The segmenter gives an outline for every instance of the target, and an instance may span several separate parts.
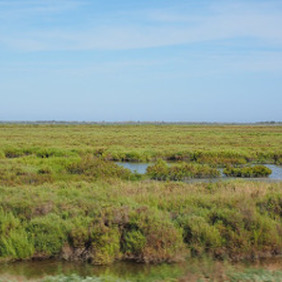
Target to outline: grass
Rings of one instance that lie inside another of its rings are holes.
[[[172,165],[168,165],[167,163],[162,160],[158,160],[157,163],[147,168],[147,174],[151,179],[164,181],[166,180],[177,181],[181,181],[194,178],[214,178],[220,176],[220,172],[216,169],[206,165],[193,164],[189,164],[184,162]]]
[[[0,124],[0,156],[8,158],[15,158],[33,155],[39,158],[62,157],[78,156],[90,153],[110,160],[121,161],[146,161],[161,158],[168,160],[186,160],[199,163],[218,164],[222,165],[231,164],[242,164],[250,162],[282,164],[282,126],[240,125],[220,125],[216,126],[198,125],[40,125]]]
[[[131,260],[136,262],[155,263],[180,261],[189,256],[207,255],[218,259],[230,258],[234,260],[281,254],[282,246],[282,202],[281,197],[282,183],[267,183],[236,181],[227,182],[188,184],[173,181],[189,178],[218,177],[217,166],[226,167],[225,172],[233,174],[237,168],[246,176],[246,171],[239,166],[243,164],[257,162],[281,163],[282,126],[209,126],[163,125],[0,125],[0,260],[40,259],[55,258],[73,261],[79,260],[96,264],[106,264],[122,260]],[[115,164],[113,160],[147,161],[161,159],[148,169],[147,175],[141,176]],[[249,167],[247,172],[250,176],[268,172],[263,167]],[[163,160],[178,160],[177,164],[168,166]]]

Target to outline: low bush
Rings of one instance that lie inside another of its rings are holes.
[[[111,178],[116,177],[125,179],[129,179],[132,175],[132,173],[128,169],[121,167],[116,164],[112,162],[106,161],[99,158],[88,155],[77,161],[71,163],[66,166],[66,169],[68,173],[73,174],[80,175],[93,178]]]
[[[61,252],[64,242],[66,242],[68,229],[65,222],[61,219],[58,215],[50,213],[45,216],[41,217],[37,217],[33,219],[29,222],[26,230],[31,238],[36,254],[36,256],[49,257],[55,256]]]
[[[95,264],[105,264],[110,263],[117,259],[123,258],[133,260],[138,262],[155,263],[167,261],[171,262],[183,257],[184,245],[182,239],[182,231],[173,224],[168,217],[153,209],[146,207],[134,208],[125,207],[121,208],[109,208],[103,209],[95,220],[86,227],[77,229],[71,231],[71,247],[83,248],[84,257],[79,257]]]
[[[160,180],[166,180],[179,181],[187,179],[198,178],[212,178],[220,176],[220,172],[216,169],[206,165],[192,164],[185,163],[181,163],[174,165],[168,166],[164,161],[160,160],[157,163],[147,168],[147,173],[151,179]]]
[[[112,179],[111,181],[89,182],[84,181],[67,183],[63,182],[33,186],[0,187],[0,259],[45,258],[51,257],[87,261],[97,264],[105,264],[124,259],[148,263],[171,262],[181,259],[190,252],[194,255],[209,254],[215,257],[238,259],[282,254],[282,231],[281,220],[282,214],[281,183],[245,182],[240,180],[205,184],[201,183],[194,184],[150,181],[135,182]]]
[[[225,168],[223,172],[226,176],[235,177],[265,177],[269,176],[272,172],[272,170],[262,165],[255,165],[257,166],[249,167],[229,167]]]
[[[21,259],[30,257],[33,255],[34,249],[33,245],[27,233],[26,232],[24,227],[18,218],[17,218],[11,213],[7,213],[0,209],[0,258]]]

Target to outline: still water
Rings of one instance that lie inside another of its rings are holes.
[[[140,163],[122,162],[117,162],[118,165],[128,169],[134,172],[141,174],[145,174],[148,166],[152,165],[152,163]],[[271,169],[272,170],[272,174],[269,177],[265,178],[253,178],[250,180],[261,180],[278,181],[282,181],[282,166],[280,165],[266,164],[262,164],[265,166]],[[215,180],[222,179],[226,180],[227,179],[235,179],[231,177],[227,177],[223,175],[223,169],[219,169],[221,173],[221,177],[220,177],[217,179],[213,179],[213,181]]]
[[[150,265],[124,262],[115,263],[109,266],[95,266],[85,263],[70,263],[58,261],[45,261],[17,262],[6,264],[0,264],[0,281],[25,281],[27,280],[40,281],[47,277],[62,275],[67,276],[76,275],[82,278],[89,277],[109,277],[113,281],[199,281],[198,278],[204,278],[204,281],[219,281],[223,277],[229,277],[235,273],[239,273],[251,270],[260,270],[268,271],[268,274],[275,272],[278,278],[282,278],[281,266],[282,264],[282,257],[277,258],[262,260],[254,262],[247,262],[235,263],[215,261],[208,259],[190,259],[184,262],[175,264]],[[110,281],[106,279],[105,281]]]

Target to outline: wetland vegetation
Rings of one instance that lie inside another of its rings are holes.
[[[185,160],[198,163],[217,165],[253,163],[269,163],[282,164],[281,134],[282,126],[248,125],[175,125],[168,124],[132,125],[49,125],[0,124],[0,157],[5,158],[17,158],[27,156],[35,156],[40,158],[81,156],[90,153],[108,160],[118,161],[145,162],[159,159],[170,160]]]
[[[54,259],[86,262],[95,265],[104,265],[119,261],[129,261],[147,263],[179,262],[187,258],[207,256],[214,259],[240,260],[282,255],[282,182],[272,183],[239,180],[211,183],[186,183],[178,181],[187,178],[215,178],[220,175],[219,168],[223,168],[226,175],[246,177],[267,176],[272,172],[257,163],[282,164],[282,126],[262,126],[150,125],[38,125],[0,124],[0,262],[36,259]],[[118,165],[114,161],[152,162],[144,176]],[[168,165],[167,161],[178,161]]]
[[[265,177],[269,176],[272,172],[271,169],[261,165],[255,165],[257,166],[247,167],[231,167],[229,166],[224,169],[223,172],[226,176],[239,177]]]

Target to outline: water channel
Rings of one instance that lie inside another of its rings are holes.
[[[272,174],[265,178],[243,178],[245,179],[252,180],[273,181],[282,181],[282,167],[281,165],[267,164],[262,164],[265,166],[271,169],[272,170]],[[140,174],[145,174],[148,166],[152,165],[152,163],[142,163],[122,162],[116,162],[118,165]],[[191,183],[198,180],[203,181],[213,181],[224,180],[235,179],[232,177],[226,177],[223,173],[223,169],[219,169],[220,173],[221,171],[221,175],[219,178],[213,179],[191,179]]]

